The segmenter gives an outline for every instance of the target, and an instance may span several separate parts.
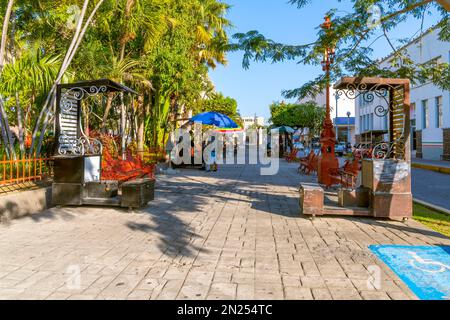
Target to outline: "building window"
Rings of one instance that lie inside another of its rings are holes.
[[[373,130],[374,120],[373,122],[374,118],[373,120],[373,114],[370,114],[369,119],[369,130]]]
[[[411,103],[410,109],[411,111],[410,115],[411,119],[416,119],[416,105],[415,103]]]
[[[422,100],[422,128],[424,129],[429,128],[429,119],[428,100]]]
[[[438,56],[420,65],[424,68],[433,68],[437,67],[442,64],[442,56]],[[432,81],[431,76],[430,78],[424,81],[421,81],[420,85],[423,85],[431,82]]]
[[[443,126],[443,115],[442,96],[440,96],[435,98],[436,114],[436,127],[438,128],[442,128]]]
[[[385,115],[383,118],[383,130],[386,130],[387,132],[388,128],[388,115]]]
[[[368,106],[371,105],[371,104],[373,100],[373,94],[369,92],[363,92],[365,93],[361,93],[358,97],[358,101],[360,108],[363,108]]]

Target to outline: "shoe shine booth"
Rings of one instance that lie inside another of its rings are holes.
[[[140,178],[120,183],[116,181],[102,181],[102,158],[103,146],[101,140],[89,138],[89,133],[84,132],[83,127],[89,117],[85,113],[90,111],[88,98],[103,94],[116,94],[116,96],[127,94],[136,95],[135,91],[125,86],[107,79],[101,79],[93,81],[86,81],[70,84],[58,85],[57,92],[56,123],[56,141],[57,145],[55,155],[52,159],[54,168],[54,179],[52,187],[52,200],[54,205],[88,205],[115,206],[129,208],[138,208],[146,206],[153,199],[155,181],[151,178]]]
[[[356,108],[366,107],[372,109],[375,117],[381,117],[387,129],[382,141],[374,143],[370,148],[370,156],[361,160],[361,171],[357,179],[356,189],[348,189],[341,187],[338,194],[333,197],[338,201],[330,202],[330,193],[317,184],[303,185],[300,189],[300,204],[302,212],[307,215],[317,216],[322,215],[345,215],[366,216],[398,220],[412,218],[411,166],[410,133],[410,82],[406,79],[374,78],[365,77],[343,77],[334,87],[338,96],[344,95],[349,99],[357,100]]]

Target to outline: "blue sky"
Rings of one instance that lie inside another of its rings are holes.
[[[313,79],[321,72],[321,66],[314,66],[300,65],[295,62],[287,62],[275,64],[267,63],[252,64],[249,70],[242,69],[242,52],[228,54],[229,63],[226,67],[220,66],[215,70],[211,71],[210,76],[215,85],[217,90],[236,99],[242,116],[251,116],[255,114],[269,118],[270,114],[268,106],[274,101],[282,100],[281,91],[300,87],[304,83]],[[234,26],[230,33],[247,32],[251,30],[257,30],[268,38],[284,43],[293,44],[301,44],[313,42],[317,37],[317,26],[321,24],[325,13],[332,8],[336,8],[342,12],[351,11],[351,2],[347,0],[340,2],[333,0],[312,1],[310,5],[300,10],[289,4],[287,0],[223,0],[233,6],[228,15]],[[393,39],[413,36],[420,28],[420,23],[414,19],[403,24],[389,34]],[[390,54],[390,48],[385,39],[381,39],[374,45],[375,57],[382,57]],[[436,22],[436,16],[426,16],[424,28],[431,26]]]

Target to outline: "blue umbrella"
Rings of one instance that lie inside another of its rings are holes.
[[[221,128],[229,128],[231,129],[236,128],[240,128],[239,127],[232,119],[227,116],[226,115],[215,112],[206,112],[195,116],[190,119],[190,122],[197,123],[201,123],[204,125],[208,125],[215,126]]]

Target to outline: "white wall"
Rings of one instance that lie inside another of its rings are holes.
[[[259,117],[251,116],[253,117],[247,116],[242,117],[242,118],[244,125],[244,129],[247,129],[254,125],[263,126],[265,125],[265,118],[261,117]]]
[[[347,112],[351,112],[351,117],[355,117],[355,101],[346,97],[345,95],[341,95],[337,103],[338,117],[347,117]],[[322,94],[318,95],[314,98],[305,98],[300,100],[299,103],[305,103],[309,101],[314,101],[320,106],[326,107],[326,95],[324,91]],[[331,116],[333,120],[336,116],[336,91],[332,87],[330,90],[330,98]]]
[[[425,84],[412,86],[411,91],[411,103],[415,103],[416,113],[416,130],[422,130],[423,150],[423,155],[425,159],[430,159],[439,160],[443,152],[443,132],[442,128],[450,128],[450,92],[442,90],[431,83]],[[450,54],[450,42],[443,42],[439,40],[439,29],[427,33],[422,37],[407,45],[406,50],[407,54],[415,63],[420,64],[426,63],[436,58],[439,63],[449,62]],[[439,129],[436,122],[437,116],[435,98],[442,96],[443,125]],[[428,100],[428,113],[429,127],[424,128],[422,101]],[[390,63],[390,58],[383,60],[380,66],[386,68],[391,68]]]
[[[374,97],[374,103],[368,103],[371,98],[360,95],[356,100],[356,134],[359,135],[365,132],[372,131],[383,131],[388,130],[388,116],[381,116],[377,115],[375,111],[375,107],[380,106],[387,108],[387,102],[382,98],[378,97]]]
[[[340,95],[338,100],[336,97],[336,90],[330,87],[330,98],[331,118],[334,119],[336,118],[336,105],[337,107],[337,116],[339,117],[348,118],[347,113],[350,111],[351,117],[355,117],[355,99],[350,99],[344,95]],[[308,97],[300,100],[299,99],[299,103],[305,103],[311,101],[313,101],[320,106],[326,107],[326,93],[324,92],[313,98]],[[355,142],[355,128],[352,126],[350,129],[350,141],[354,146]],[[339,131],[344,130],[347,132],[347,127],[343,128],[338,128]]]

